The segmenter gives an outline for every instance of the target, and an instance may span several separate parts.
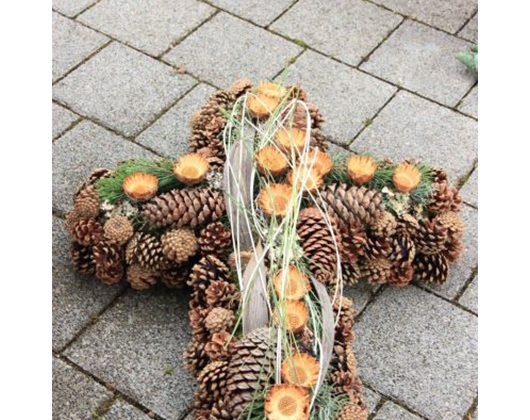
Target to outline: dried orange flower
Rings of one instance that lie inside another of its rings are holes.
[[[265,412],[267,420],[307,420],[309,417],[309,402],[310,398],[309,391],[304,388],[289,384],[274,385],[268,392],[265,399]]]
[[[209,168],[208,159],[202,154],[196,153],[192,153],[181,156],[174,164],[173,171],[176,178],[187,185],[193,185],[198,183],[205,179]]]
[[[371,180],[376,172],[377,166],[375,159],[369,156],[357,155],[354,154],[348,159],[347,164],[347,172],[350,177],[357,185],[361,185]]]
[[[306,131],[296,128],[286,129],[288,128],[282,127],[277,131],[275,138],[277,145],[284,150],[289,151],[293,148],[297,150],[301,150],[304,146],[306,139]]]
[[[302,189],[307,192],[314,192],[323,185],[323,179],[321,174],[316,168],[310,168],[306,166],[299,166],[294,170],[290,171],[287,176],[287,180],[292,186],[296,185],[297,189]]]
[[[288,163],[284,154],[275,147],[271,145],[268,145],[258,151],[255,156],[257,169],[263,174],[267,174],[269,173],[273,176],[277,176],[283,174],[288,168]]]
[[[393,179],[393,183],[397,190],[401,192],[410,192],[416,189],[420,181],[421,177],[421,173],[415,165],[408,163],[400,163],[396,168],[394,172]]]
[[[326,175],[330,172],[333,167],[333,163],[331,157],[326,153],[321,151],[317,148],[313,148],[308,154],[303,163],[306,165],[314,168],[320,172],[322,176]]]
[[[266,216],[285,216],[290,204],[292,192],[292,186],[285,184],[269,184],[261,190],[257,198],[258,204]]]
[[[124,178],[122,184],[123,189],[126,195],[131,199],[139,201],[145,201],[151,199],[156,195],[158,188],[158,180],[156,176],[141,172],[136,172]]]
[[[292,265],[288,267],[285,282],[285,287],[283,287],[283,274],[284,270],[280,270],[275,277],[273,282],[276,293],[283,298],[294,300],[298,300],[303,298],[308,293],[311,288],[308,278],[308,276],[296,267]]]
[[[317,359],[305,353],[298,354],[295,354],[282,362],[281,369],[281,375],[284,382],[308,388],[312,387],[317,384],[320,369],[320,365]]]
[[[285,304],[283,312],[283,316],[285,317],[285,321],[286,329],[296,334],[302,331],[307,324],[309,320],[309,315],[307,307],[303,301],[285,300]],[[279,323],[279,314],[278,309],[275,309],[274,318],[277,323]]]
[[[286,92],[282,86],[271,82],[265,81],[258,85],[254,94],[248,96],[247,104],[251,113],[258,118],[264,118],[270,115],[279,104]]]

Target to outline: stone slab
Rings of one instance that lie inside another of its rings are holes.
[[[428,1],[416,0],[374,0],[372,2],[385,6],[394,11],[421,21],[449,32],[454,33],[459,30],[470,17],[474,14],[478,7],[477,0],[432,0]]]
[[[161,288],[154,291],[142,292],[131,291],[121,299],[103,315],[98,323],[90,327],[66,352],[70,359],[106,382],[114,384],[119,390],[162,417],[170,419],[178,419],[184,416],[191,402],[194,388],[194,380],[184,369],[181,356],[191,336],[187,313],[189,294],[182,291],[173,291]]]
[[[473,172],[462,188],[461,188],[460,192],[465,202],[466,202],[478,208],[478,168],[473,171]]]
[[[471,44],[465,41],[419,23],[411,21],[406,21],[377,49],[361,67],[365,71],[448,106],[455,106],[463,96],[476,82],[476,75],[469,71],[454,57],[455,53],[468,49]]]
[[[137,137],[136,141],[163,155],[175,158],[183,154],[188,153],[188,142],[191,131],[190,124],[191,115],[200,108],[206,101],[211,94],[215,92],[215,89],[205,84],[199,84],[166,113]]]
[[[53,196],[52,204],[54,209],[64,213],[72,208],[72,196],[81,183],[85,181],[93,170],[104,167],[112,169],[122,160],[138,157],[156,157],[156,155],[89,121],[82,121],[53,144],[52,161]]]
[[[380,158],[387,157],[395,161],[399,161],[410,158],[422,160],[433,166],[442,166],[449,176],[452,183],[460,177],[468,173],[472,168],[478,152],[477,137],[477,125],[476,121],[407,92],[401,90],[355,141],[350,148],[358,152],[372,153]]]
[[[364,387],[363,394],[365,404],[366,403],[368,411],[368,414],[372,414],[374,412],[377,405],[381,397],[377,393],[373,391],[368,388]]]
[[[52,80],[54,82],[65,74],[97,50],[108,41],[107,37],[96,32],[80,24],[57,13],[52,12],[52,24],[53,28],[52,37],[53,41],[52,46]]]
[[[183,37],[213,13],[215,9],[206,4],[192,0],[144,0],[140,1],[118,0],[103,0],[77,18],[87,25],[154,56],[160,55],[175,42]]]
[[[224,13],[220,13],[188,37],[162,58],[176,66],[182,66],[195,75],[219,87],[227,87],[237,80],[243,78],[252,78],[255,82],[268,78],[273,78],[287,63],[290,58],[297,55],[302,49],[298,46],[286,40],[263,29]]]
[[[356,335],[356,352],[360,375],[364,382],[384,394],[401,402],[412,410],[429,419],[461,420],[477,395],[477,358],[477,317],[417,287],[408,287],[403,289],[387,288],[365,311],[354,327]]]
[[[52,299],[53,316],[52,323],[52,343],[53,349],[58,351],[63,347],[95,316],[108,304],[112,301],[121,290],[123,285],[107,286],[90,276],[84,276],[76,273],[71,269],[58,262],[54,262],[52,270],[52,286],[53,290]]]
[[[78,121],[80,117],[67,109],[52,102],[52,139],[56,138],[67,130],[74,122]]]
[[[478,210],[463,204],[460,215],[466,226],[466,230],[463,238],[464,250],[460,260],[450,266],[448,279],[441,285],[426,283],[421,283],[426,287],[434,292],[450,299],[455,298],[472,274],[478,263]]]
[[[388,400],[378,411],[373,420],[421,420],[420,418],[394,403]]]
[[[52,0],[52,9],[58,11],[70,17],[74,17],[87,8],[97,2],[97,0]]]
[[[466,307],[478,314],[478,277],[477,275],[469,285],[462,296],[460,297],[459,302]]]
[[[468,40],[474,43],[478,43],[478,12],[459,32],[458,34],[459,36]]]
[[[146,414],[135,407],[121,400],[117,400],[111,407],[110,410],[105,413],[104,418],[106,420],[148,420],[150,417]]]
[[[244,1],[226,0],[210,0],[209,3],[222,9],[228,11],[251,21],[261,26],[265,26],[269,24],[289,7],[295,0],[279,0],[263,2],[262,0],[248,0]]]
[[[327,55],[332,56],[352,65],[356,65],[376,47],[402,21],[402,17],[362,0],[340,0],[331,2],[324,0],[301,0],[271,26],[273,30],[294,39],[300,40],[311,47]]]
[[[287,82],[300,84],[309,96],[309,101],[318,105],[325,119],[323,130],[336,144],[349,144],[353,138],[361,129],[366,120],[372,118],[385,103],[396,91],[395,87],[380,81],[359,71],[310,51],[306,51],[288,70],[286,80]]]
[[[70,242],[70,237],[65,228],[63,219],[59,218],[55,216],[52,216],[52,260],[60,263],[66,266],[71,266],[69,246]]]
[[[462,112],[473,117],[478,118],[478,86],[475,86],[464,98],[460,104],[459,103],[458,109]]]
[[[52,358],[52,414],[54,420],[88,420],[93,419],[93,414],[98,407],[102,403],[111,396],[110,392],[104,387],[92,379],[61,360],[56,358]]]
[[[363,280],[362,280],[353,286],[347,285],[344,288],[344,296],[348,297],[353,300],[354,306],[357,313],[361,312],[367,304],[374,294],[381,286],[379,285],[373,285]]]
[[[127,136],[132,136],[148,125],[161,112],[192,88],[196,82],[189,76],[177,74],[173,68],[119,43],[112,43],[105,48],[54,86],[53,95],[55,99],[82,115],[87,116],[99,121],[104,125],[120,132]]]

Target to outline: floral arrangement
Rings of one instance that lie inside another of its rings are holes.
[[[360,154],[330,157],[327,153],[328,144],[320,129],[324,119],[301,88],[264,81],[256,86],[244,80],[216,93],[191,118],[190,153],[175,160],[134,159],[120,163],[114,170],[96,170],[74,195],[74,209],[66,216],[65,225],[73,240],[71,257],[75,268],[111,285],[125,278],[134,289],[144,290],[160,282],[170,287],[192,287],[189,316],[193,335],[184,356],[185,365],[199,380],[194,401],[195,419],[258,419],[283,420],[324,419],[367,419],[367,410],[362,398],[362,385],[356,373],[352,328],[355,312],[352,301],[342,295],[343,286],[363,278],[372,283],[387,283],[402,287],[414,279],[438,283],[446,281],[450,264],[461,255],[464,226],[459,216],[461,198],[442,170],[414,161],[395,163]]]

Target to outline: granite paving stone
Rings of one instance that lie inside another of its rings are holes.
[[[385,395],[397,399],[412,410],[429,419],[452,420],[461,420],[477,395],[477,317],[431,294],[416,287],[408,287],[403,289],[387,288],[366,310],[354,326],[356,337],[356,352],[360,375],[364,382]]]
[[[56,358],[52,358],[52,408],[54,420],[89,420],[93,418],[93,414],[100,404],[110,397],[110,392],[104,387],[92,379],[61,360]]]
[[[450,265],[448,278],[445,283],[441,284],[421,283],[430,290],[434,292],[450,299],[454,298],[464,286],[471,276],[478,263],[478,210],[463,204],[460,215],[466,226],[466,230],[463,239],[464,249],[461,258],[457,262]]]
[[[420,418],[394,403],[388,400],[378,411],[376,417],[375,415],[374,420],[421,420]]]
[[[470,17],[474,14],[478,7],[477,0],[432,0],[428,1],[416,0],[371,0],[375,3],[385,6],[394,11],[421,21],[449,32],[454,33],[459,30]]]
[[[477,139],[477,125],[476,121],[407,92],[400,91],[353,143],[351,148],[359,152],[373,153],[381,158],[386,157],[396,161],[411,158],[422,160],[431,165],[443,167],[449,175],[451,182],[456,182],[458,178],[468,173],[472,168],[478,152]]]
[[[52,139],[56,138],[70,127],[74,122],[78,121],[80,117],[67,109],[59,105],[52,103]]]
[[[115,38],[154,56],[160,55],[175,42],[183,37],[211,15],[216,10],[207,4],[191,0],[146,0],[140,1],[118,0],[103,0],[79,16],[78,20]]]
[[[195,75],[219,87],[227,87],[240,78],[251,78],[255,81],[274,77],[287,63],[289,59],[302,51],[300,47],[269,32],[225,13],[220,13],[188,37],[162,58],[176,66],[182,66]]]
[[[345,296],[353,300],[354,306],[357,313],[361,312],[367,304],[373,295],[381,286],[379,285],[373,285],[363,280],[362,280],[353,286],[347,285],[344,286],[344,296]]]
[[[81,183],[85,181],[93,170],[104,167],[111,169],[120,161],[137,157],[156,157],[154,154],[89,121],[82,121],[53,144],[52,171],[53,186],[52,201],[54,209],[64,213],[72,208],[72,195]]]
[[[150,418],[146,414],[135,407],[121,400],[117,400],[111,407],[109,411],[107,411],[103,417],[106,420],[146,420]]]
[[[59,218],[55,216],[52,216],[52,260],[60,263],[66,266],[70,266],[71,264],[69,248],[70,242],[70,237],[65,228],[63,219]]]
[[[453,55],[458,52],[467,49],[471,44],[465,41],[419,23],[411,21],[405,21],[385,42],[381,47],[377,49],[361,67],[365,71],[444,104],[451,106],[455,106],[476,81],[476,75],[468,71]]]
[[[463,30],[459,31],[458,35],[474,43],[478,43],[478,13],[461,29]]]
[[[352,65],[356,65],[376,47],[404,19],[401,17],[363,0],[340,0],[332,2],[324,0],[301,0],[271,26],[272,30],[302,41],[311,47],[327,55],[332,56]]]
[[[96,32],[68,18],[64,17],[57,13],[53,12],[52,17],[53,32],[52,53],[53,57],[52,62],[52,79],[54,82],[65,74],[97,50],[108,41],[107,37]]]
[[[477,275],[469,285],[459,300],[460,303],[474,312],[478,314],[478,277]]]
[[[82,115],[94,118],[109,127],[129,136],[135,135],[162,111],[193,87],[196,82],[189,76],[177,74],[171,67],[121,44],[113,42],[54,86],[53,94],[55,99]]]
[[[364,400],[367,406],[368,411],[368,415],[369,414],[373,413],[380,399],[380,397],[377,393],[366,387],[364,387],[363,392],[363,394]],[[355,347],[354,350],[355,352]]]
[[[119,390],[164,418],[179,419],[185,414],[193,396],[194,380],[183,368],[182,354],[191,336],[187,313],[189,293],[160,288],[156,290],[144,292],[131,291],[120,300],[100,318],[99,322],[89,328],[66,352],[68,358],[105,381],[114,384]]]
[[[52,9],[58,11],[68,16],[73,17],[89,7],[99,0],[52,0]]]
[[[137,137],[136,141],[163,155],[175,158],[188,152],[188,141],[191,130],[190,125],[190,120],[193,113],[198,110],[211,94],[215,92],[214,88],[205,84],[199,84],[166,113]]]
[[[98,281],[92,276],[84,276],[77,273],[72,269],[58,262],[54,262],[52,270],[52,285],[53,289],[52,304],[53,309],[52,332],[52,346],[54,350],[58,350],[65,346],[82,328],[108,304],[112,301],[121,290],[123,285],[108,286]]]
[[[473,171],[473,172],[462,188],[459,190],[462,196],[464,201],[478,208],[478,168]]]
[[[462,112],[473,117],[478,118],[478,86],[475,86],[464,98],[460,104],[459,103],[458,109]]]
[[[242,17],[262,26],[265,26],[269,24],[290,6],[295,0],[279,0],[263,2],[262,0],[248,0],[244,1],[226,0],[212,0],[208,1],[213,5]]]
[[[286,82],[300,84],[309,96],[309,101],[318,105],[325,119],[323,130],[336,144],[348,144],[361,129],[366,120],[372,118],[385,103],[395,93],[396,88],[361,72],[311,51],[306,51],[295,63],[288,68]]]

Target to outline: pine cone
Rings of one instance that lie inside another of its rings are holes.
[[[370,225],[374,223],[385,210],[382,201],[382,196],[379,192],[362,187],[352,186],[348,188],[347,184],[329,184],[321,192],[321,204],[327,211],[330,215],[336,218],[341,229],[352,224],[354,220]]]
[[[75,236],[75,228],[80,221],[80,219],[85,219],[74,210],[72,210],[66,214],[64,222],[64,226],[68,233],[73,237]]]
[[[218,333],[225,330],[230,331],[233,326],[235,322],[235,315],[233,311],[219,307],[214,307],[207,316],[205,320],[205,327],[211,334]]]
[[[444,249],[446,241],[448,240],[448,229],[436,222],[436,220],[430,220],[424,219],[419,222],[419,227],[412,236],[415,245],[418,252],[430,255],[440,253]]]
[[[192,308],[189,312],[189,317],[192,334],[195,340],[205,343],[210,339],[211,334],[206,327],[206,319],[212,308]]]
[[[401,233],[412,237],[415,235],[416,231],[420,226],[418,220],[410,214],[406,213],[400,216],[397,220],[398,224],[396,230]]]
[[[96,192],[93,186],[89,185],[82,188],[78,191],[74,198],[74,211],[79,215],[86,218],[95,218],[98,216],[100,209],[100,204],[99,197]]]
[[[200,250],[203,255],[208,254],[212,254],[218,257],[222,256],[226,251],[230,249],[232,245],[231,238],[231,231],[224,229],[222,223],[218,222],[208,224],[204,229],[201,230],[198,240]]]
[[[365,231],[364,231],[360,222],[355,220],[349,225],[343,224],[343,228],[340,232],[342,245],[341,259],[345,262],[351,264],[355,264],[358,260],[360,256],[364,255],[367,242],[367,236]]]
[[[369,283],[376,284],[383,284],[388,282],[392,276],[392,263],[386,258],[379,258],[377,259],[367,260],[362,263],[361,269],[362,277],[366,279]]]
[[[398,224],[396,219],[389,211],[384,211],[375,221],[371,228],[371,233],[378,236],[390,236],[394,234],[396,230]]]
[[[350,373],[353,377],[357,376],[356,369],[357,371],[357,364],[355,356],[350,345],[341,344],[334,345],[333,350],[331,362],[331,366],[334,370],[342,372],[346,372]]]
[[[95,264],[92,249],[92,247],[87,247],[79,244],[73,241],[71,244],[70,252],[73,268],[78,272],[84,274],[95,274]]]
[[[367,420],[368,416],[368,411],[366,406],[358,397],[355,401],[351,401],[346,404],[338,415],[336,420]]]
[[[131,264],[127,269],[127,280],[130,284],[133,289],[138,290],[145,290],[150,288],[156,284],[158,280],[158,273],[152,269],[146,268],[138,264]]]
[[[449,267],[446,258],[440,254],[428,255],[417,253],[412,264],[413,265],[415,277],[427,282],[439,284],[444,283],[447,279]]]
[[[164,233],[161,238],[162,251],[166,258],[178,264],[182,264],[197,253],[199,247],[197,239],[194,233],[190,229],[182,228],[180,229],[172,229]]]
[[[205,346],[205,351],[208,356],[212,361],[229,360],[231,356],[234,347],[237,341],[226,331],[221,331],[213,334],[209,342]]]
[[[351,285],[355,285],[359,281],[362,276],[360,267],[358,264],[354,264],[342,263],[342,273],[343,279],[345,283]]]
[[[181,265],[173,265],[160,273],[160,279],[166,286],[170,288],[181,289],[186,287],[191,273],[191,265],[189,263]]]
[[[321,129],[322,125],[325,120],[320,111],[317,105],[316,105],[312,103],[308,103],[309,115],[310,113],[311,121],[311,128],[314,129]]]
[[[185,368],[192,374],[196,375],[207,365],[209,360],[207,355],[204,350],[205,344],[204,342],[200,342],[193,338],[192,338],[183,354],[183,360]]]
[[[206,306],[206,290],[213,281],[220,280],[228,281],[230,272],[227,266],[219,259],[212,255],[207,255],[201,259],[198,263],[193,266],[190,277],[187,284],[192,287],[193,291],[190,302],[190,305],[195,306]]]
[[[247,79],[242,79],[237,81],[228,88],[227,90],[237,98],[245,94],[245,93],[253,88],[253,84],[251,80]]]
[[[93,247],[93,251],[96,273],[96,277],[104,283],[109,285],[117,283],[122,279],[124,272],[124,261],[122,255],[122,250],[120,246],[104,242],[99,242]]]
[[[225,210],[223,197],[219,191],[215,191],[209,188],[188,188],[184,189],[175,189],[154,198],[143,205],[141,213],[144,219],[157,227],[169,226],[178,228],[188,226],[192,228],[214,221],[220,218]]]
[[[309,268],[316,278],[323,283],[333,282],[335,278],[337,269],[337,261],[336,248],[341,249],[340,237],[334,220],[330,220],[334,230],[334,238],[329,230],[328,225],[321,211],[315,207],[310,207],[300,211],[297,226],[297,232],[301,242],[304,252],[304,256],[309,259]]]
[[[240,300],[240,292],[237,287],[233,284],[223,280],[215,280],[217,281],[212,281],[206,290],[206,303],[211,306],[214,306],[232,310],[236,310],[238,308]]]
[[[388,256],[389,260],[394,263],[401,263],[405,262],[410,263],[412,262],[415,256],[416,252],[416,247],[414,242],[409,236],[409,235],[399,232],[391,238],[391,250]]]
[[[288,98],[292,100],[292,99],[296,99],[305,102],[307,102],[308,98],[308,96],[305,90],[299,85],[286,85],[285,88],[288,93]]]
[[[343,296],[336,299],[333,304],[333,310],[336,318],[339,315],[340,322],[347,323],[351,325],[354,323],[355,311],[353,301],[349,298]],[[340,315],[338,314],[340,309]]]
[[[73,229],[73,236],[76,241],[82,245],[87,246],[94,245],[102,241],[103,237],[103,228],[99,222],[94,219],[90,218],[81,218],[75,225]]]
[[[153,235],[143,232],[137,232],[128,243],[125,252],[126,261],[129,265],[138,264],[153,271],[160,271],[168,268],[171,264],[169,260],[164,256],[160,240]]]
[[[446,180],[441,182],[432,184],[432,190],[429,202],[427,206],[429,211],[435,214],[443,213],[447,211],[451,211],[458,212],[461,205],[462,199],[457,189],[450,186]]]
[[[208,364],[200,373],[197,380],[198,382],[198,387],[194,395],[194,399],[193,408],[202,410],[211,408],[215,402],[221,399],[226,385],[228,370],[228,361],[216,361]]]
[[[122,245],[126,243],[134,234],[134,230],[132,225],[128,218],[124,216],[119,215],[112,217],[106,221],[103,227],[105,240],[111,243]]]
[[[447,242],[445,248],[442,252],[442,254],[450,264],[459,260],[464,250],[464,246],[461,240],[457,239],[453,240]]]
[[[383,236],[385,237],[369,235],[368,234],[364,248],[364,256],[368,259],[380,259],[388,257],[392,249],[392,241],[389,237]]]
[[[440,214],[434,219],[438,224],[446,228],[447,228],[449,237],[452,241],[453,240],[461,239],[465,230],[465,225],[457,212],[449,211]]]
[[[340,319],[335,328],[335,343],[339,343],[342,345],[351,345],[354,340],[354,334],[352,330],[352,325],[348,323],[342,322]]]
[[[326,137],[320,130],[314,129],[312,131],[311,129],[310,146],[313,148],[319,148],[321,151],[326,152],[329,148],[329,143]]]
[[[342,393],[350,393],[353,391],[356,384],[355,381],[355,375],[350,372],[339,371],[335,371],[330,374],[332,385],[336,390],[337,392]]]

